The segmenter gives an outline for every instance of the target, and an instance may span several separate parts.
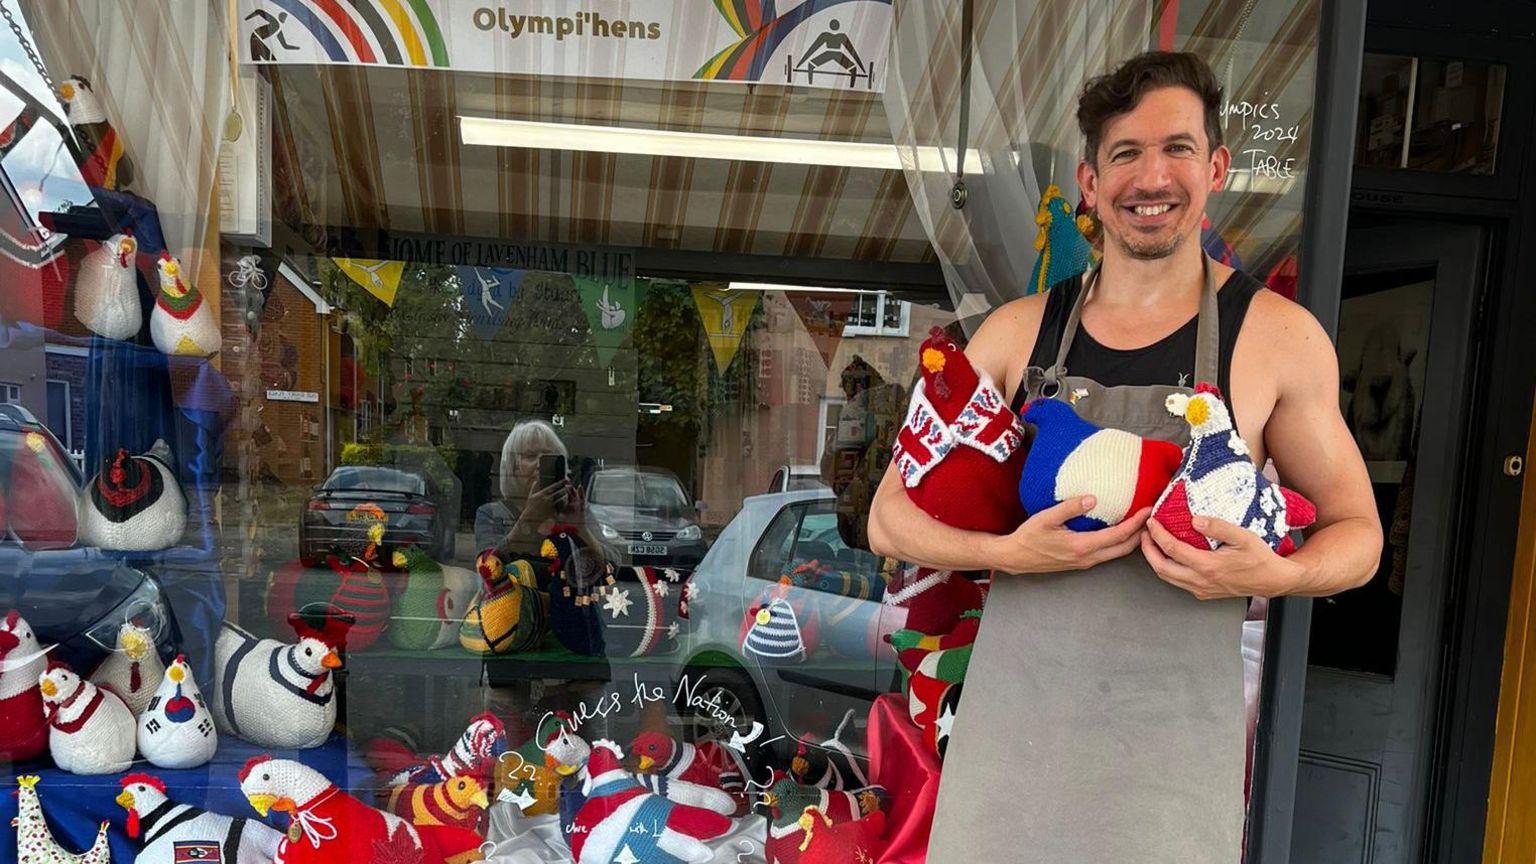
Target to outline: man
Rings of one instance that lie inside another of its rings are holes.
[[[1092,495],[1033,514],[1012,535],[984,535],[939,524],[910,503],[895,472],[888,471],[873,502],[869,530],[873,552],[940,568],[996,571],[958,720],[949,746],[929,860],[1220,862],[1238,861],[1242,834],[1243,719],[1238,638],[1247,597],[1324,596],[1368,582],[1380,558],[1381,531],[1365,466],[1338,410],[1338,361],[1327,335],[1307,311],[1204,255],[1198,238],[1208,196],[1222,187],[1232,158],[1221,140],[1221,91],[1207,65],[1194,55],[1150,52],[1087,84],[1077,114],[1087,144],[1076,178],[1102,229],[1103,261],[1090,290],[1080,279],[997,308],[972,338],[966,356],[1002,386],[1014,406],[1053,392],[1024,392],[1053,364],[1106,389],[1078,404],[1078,412],[1109,409],[1095,421],[1114,426],[1114,406],[1125,405],[1151,418],[1146,406],[1214,372],[1256,464],[1272,458],[1285,483],[1316,503],[1319,516],[1302,549],[1283,559],[1244,528],[1209,519],[1194,527],[1225,545],[1211,552],[1185,545],[1142,512],[1103,531],[1073,532],[1063,523],[1094,508]],[[1080,320],[1073,329],[1068,311],[1080,302]]]

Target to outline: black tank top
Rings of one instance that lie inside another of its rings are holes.
[[[1072,375],[1090,378],[1106,386],[1153,385],[1195,386],[1192,376],[1196,350],[1198,317],[1192,317],[1184,326],[1159,341],[1141,348],[1126,350],[1109,348],[1100,344],[1080,325],[1066,360],[1066,367]],[[1219,319],[1219,389],[1231,404],[1230,370],[1232,354],[1243,321],[1253,296],[1265,286],[1255,278],[1241,271],[1235,271],[1217,291]],[[1076,276],[1058,283],[1050,289],[1029,365],[1046,368],[1054,364],[1070,311],[1082,287],[1082,276]],[[1024,400],[1023,388],[1017,388],[1013,400],[1013,410],[1017,413]]]

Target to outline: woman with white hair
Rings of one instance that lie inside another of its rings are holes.
[[[568,457],[567,449],[552,426],[543,420],[526,420],[515,425],[503,444],[499,468],[499,499],[481,506],[476,512],[475,535],[478,550],[494,547],[505,556],[524,557],[536,555],[550,525],[557,520],[581,523],[585,497],[567,476],[538,489],[540,458],[546,456]]]

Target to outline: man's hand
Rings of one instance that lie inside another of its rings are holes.
[[[1146,531],[1140,535],[1140,545],[1147,560],[1159,577],[1203,600],[1253,596],[1270,597],[1288,590],[1299,582],[1302,565],[1279,556],[1258,535],[1223,520],[1195,517],[1192,524],[1196,531],[1220,542],[1222,546],[1214,551],[1199,549],[1177,538],[1155,520],[1146,522]]]
[[[1050,573],[1081,570],[1128,554],[1136,548],[1141,529],[1152,511],[1146,507],[1117,525],[1094,531],[1075,531],[1066,527],[1064,523],[1093,509],[1096,502],[1092,495],[1068,500],[1032,515],[1011,534],[997,538],[995,568],[1007,573]]]

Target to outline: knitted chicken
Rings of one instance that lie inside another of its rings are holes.
[[[406,573],[405,585],[395,597],[388,633],[391,644],[406,650],[429,650],[450,646],[457,640],[458,632],[478,585],[476,575],[462,568],[441,565],[416,545],[396,549],[392,556],[392,564]]]
[[[924,743],[942,759],[946,751],[974,642],[979,629],[980,617],[979,613],[968,613],[951,632],[941,635],[932,635],[906,629],[893,635],[891,643],[906,674],[909,716],[921,732]]]
[[[1080,418],[1070,403],[1054,399],[1036,399],[1026,405],[1022,413],[1023,420],[1038,429],[1018,484],[1019,497],[1026,511],[1033,514],[1070,499],[1092,494],[1096,499],[1095,508],[1066,522],[1067,527],[1076,531],[1090,531],[1117,524],[1132,514],[1152,505],[1168,484],[1183,455],[1181,448],[1170,442],[1143,437],[1117,429],[1101,428]]]
[[[118,695],[136,717],[143,713],[159,685],[165,669],[150,631],[128,620],[120,626],[116,641],[116,650],[105,658],[89,677],[91,682]]]
[[[789,776],[798,784],[834,790],[850,790],[862,788],[869,784],[865,760],[854,754],[852,749],[843,739],[856,711],[850,708],[844,714],[830,739],[820,741],[809,735],[797,738],[796,751],[791,760]]]
[[[201,292],[184,279],[183,267],[177,259],[163,252],[157,263],[159,282],[157,299],[150,318],[150,329],[153,343],[164,354],[206,357],[215,353],[221,348],[221,334],[218,320]]]
[[[921,348],[921,381],[915,386],[906,420],[892,448],[898,472],[911,500],[928,515],[945,524],[964,529],[1000,534],[1016,529],[1025,517],[1015,491],[1025,457],[1022,431],[1001,392],[984,372],[976,369],[954,341],[936,326]]]
[[[8,611],[0,625],[0,762],[20,762],[37,757],[46,751],[49,735],[40,683],[40,679],[47,666],[46,654],[42,651],[31,628],[15,609]]]
[[[361,651],[371,647],[383,634],[390,623],[391,595],[380,571],[373,565],[372,556],[344,558],[332,555],[326,557],[326,565],[337,578],[334,582],[323,583],[325,588],[332,588],[327,596],[300,597],[299,609],[310,608],[313,603],[329,604],[352,616],[354,620],[347,632],[346,639],[350,650]],[[372,537],[382,537],[382,523],[374,523],[369,530]]]
[[[739,634],[739,647],[744,657],[763,665],[781,665],[802,662],[813,654],[820,641],[820,605],[795,588],[788,577],[782,577],[779,583],[764,590],[748,608],[743,618]]]
[[[767,849],[768,858],[787,864],[841,864],[863,860],[874,861],[880,850],[880,839],[884,832],[888,794],[883,787],[870,786],[855,790],[837,791],[799,784],[779,773],[776,780],[763,794],[760,808],[769,818]]]
[[[1091,258],[1091,247],[1081,229],[1073,207],[1063,196],[1059,186],[1051,183],[1044,191],[1034,220],[1039,228],[1034,244],[1037,256],[1026,294],[1042,293],[1064,280],[1082,273],[1088,268]]]
[[[1202,381],[1191,396],[1172,394],[1166,400],[1167,411],[1183,418],[1191,425],[1191,440],[1171,484],[1157,501],[1152,516],[1175,536],[1189,544],[1207,550],[1220,547],[1220,543],[1196,531],[1191,523],[1195,515],[1217,519],[1248,529],[1282,556],[1290,554],[1296,547],[1288,532],[1309,526],[1316,518],[1316,507],[1300,494],[1271,482],[1253,462],[1247,445],[1235,429],[1227,408],[1217,388]]]
[[[522,559],[506,564],[490,549],[478,555],[476,565],[480,593],[472,600],[459,632],[459,642],[467,650],[482,654],[504,654],[531,650],[543,642],[548,633],[551,614],[549,596],[538,589],[532,565]]]
[[[686,782],[724,791],[732,797],[734,805],[727,815],[744,812],[747,804],[744,785],[748,770],[737,752],[715,740],[704,740],[694,745],[654,731],[645,731],[636,736],[631,744],[630,753],[639,757],[638,768],[641,773],[657,773],[675,782]]]
[[[54,762],[62,769],[77,774],[107,774],[123,772],[131,765],[135,755],[135,719],[129,708],[113,693],[82,679],[62,664],[53,664],[41,677],[40,686],[50,724],[49,747]]]
[[[432,864],[480,860],[480,836],[469,830],[451,826],[414,826],[400,817],[369,806],[339,789],[316,770],[295,761],[258,756],[248,761],[239,774],[240,789],[254,809],[264,817],[273,810],[289,814],[291,822],[286,836],[280,841],[274,860],[283,864],[335,864],[339,862],[371,862],[375,864]]]
[[[212,716],[183,656],[179,655],[169,667],[148,705],[138,718],[137,743],[139,753],[155,766],[170,769],[186,769],[204,764],[212,758],[217,748],[218,738]]]
[[[58,88],[71,128],[80,141],[84,159],[78,166],[83,180],[89,185],[111,190],[118,190],[133,186],[134,180],[134,164],[125,152],[123,141],[107,118],[102,101],[94,91],[88,80],[80,76],[71,76]]]
[[[134,773],[120,779],[122,790],[114,801],[127,811],[126,834],[141,848],[135,857],[136,864],[190,864],[195,861],[215,864],[271,864],[283,835],[269,826],[258,821],[216,813],[168,799],[164,782],[156,776]]]
[[[526,817],[557,813],[561,778],[555,771],[556,762],[542,750],[555,737],[551,734],[542,738],[536,736],[520,747],[504,752],[497,760],[494,772],[495,801],[514,804]]]
[[[444,754],[430,756],[393,774],[385,784],[392,787],[409,783],[430,784],[458,777],[471,777],[484,787],[490,784],[498,757],[507,750],[506,732],[503,723],[492,713],[484,712],[473,717],[450,751]]]
[[[560,642],[570,651],[591,656],[605,656],[602,624],[599,619],[598,605],[604,601],[606,589],[616,581],[610,568],[594,550],[589,547],[574,526],[563,525],[552,528],[553,534],[542,544],[540,556],[551,561],[550,618],[553,631]]]
[[[110,852],[107,834],[108,822],[102,821],[95,840],[89,850],[78,855],[69,852],[55,841],[46,823],[36,788],[40,778],[33,774],[17,777],[18,814],[13,823],[17,833],[17,864],[110,864]]]
[[[459,776],[432,784],[408,783],[390,787],[384,794],[386,809],[406,819],[416,826],[452,825],[474,830],[482,812],[489,807],[488,795],[480,782],[470,776]]]
[[[960,573],[912,565],[902,565],[896,569],[886,586],[882,604],[892,610],[901,610],[905,616],[900,625],[926,633],[947,633],[958,623],[963,613],[982,608],[985,595],[978,583]]]
[[[130,455],[122,447],[104,459],[99,473],[80,491],[79,516],[79,543],[104,549],[127,551],[150,551],[168,548],[180,542],[186,523],[187,503],[173,469],[170,449],[163,440],[157,440],[150,450],[137,456]]]
[[[26,551],[37,551],[70,548],[77,541],[76,481],[68,463],[68,457],[54,437],[46,431],[22,427],[21,443],[10,450],[8,472],[4,460],[0,460],[0,472],[4,472],[0,492],[7,503],[5,521],[11,533]]]
[[[94,333],[108,339],[127,340],[137,335],[142,326],[143,316],[137,285],[138,272],[135,264],[138,245],[134,238],[124,232],[112,236],[83,258],[75,283],[74,312],[76,319]]]
[[[594,743],[587,764],[586,797],[572,823],[569,838],[573,855],[578,864],[604,864],[621,861],[631,864],[676,864],[713,861],[714,853],[706,843],[731,831],[735,825],[729,817],[703,808],[676,803],[650,790],[622,767],[623,753],[614,742],[601,740]]]
[[[215,644],[215,672],[213,714],[219,731],[262,746],[288,749],[316,747],[325,742],[335,724],[337,709],[333,672],[343,666],[339,652],[344,648],[351,617],[340,613],[329,615],[319,627],[299,615],[292,621],[300,640],[289,644],[258,638],[227,621],[223,623]]]

